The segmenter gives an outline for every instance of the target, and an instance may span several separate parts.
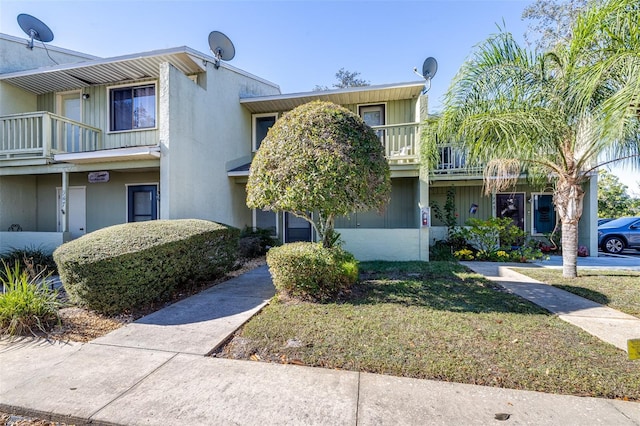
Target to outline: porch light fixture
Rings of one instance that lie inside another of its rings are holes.
[[[82,99],[84,100],[88,100],[90,98],[90,94],[86,93],[82,94]]]

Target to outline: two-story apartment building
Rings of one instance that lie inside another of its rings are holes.
[[[285,112],[313,99],[325,100],[340,104],[361,115],[380,135],[392,171],[392,196],[384,214],[362,213],[339,219],[336,225],[347,248],[360,259],[428,259],[428,245],[441,230],[422,220],[422,214],[432,198],[439,201],[452,183],[458,187],[457,199],[461,212],[466,210],[465,203],[477,203],[479,217],[499,214],[499,204],[511,195],[525,201],[523,225],[530,229],[536,219],[531,211],[534,202],[549,203],[545,191],[522,186],[513,194],[481,195],[481,174],[464,171],[452,152],[443,148],[441,163],[435,170],[425,171],[419,160],[420,124],[427,114],[427,96],[421,93],[425,82],[416,82],[281,95],[278,85],[224,63],[215,67],[214,58],[184,46],[105,59],[49,46],[49,53],[59,64],[55,66],[41,48],[25,49],[25,40],[0,33],[0,243],[0,250],[28,245],[51,250],[63,242],[109,225],[141,220],[191,218],[207,219],[242,228],[246,226],[269,228],[285,242],[313,238],[309,224],[289,215],[247,209],[245,187],[251,159],[271,125]],[[595,228],[588,225],[596,216],[589,203],[580,233],[588,239],[595,239]],[[595,202],[595,187],[588,185],[587,203]],[[588,246],[597,253],[595,243]]]

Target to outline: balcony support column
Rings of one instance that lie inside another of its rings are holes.
[[[69,223],[68,200],[69,178],[69,172],[63,170],[62,175],[62,187],[60,199],[60,210],[61,226],[61,230],[64,234],[69,232]]]

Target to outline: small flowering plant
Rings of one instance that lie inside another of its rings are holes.
[[[454,256],[459,260],[473,260],[474,258],[473,253],[471,250],[467,249],[462,249],[454,252]]]
[[[589,256],[589,251],[587,247],[585,246],[579,246],[577,254],[580,257],[585,257]]]

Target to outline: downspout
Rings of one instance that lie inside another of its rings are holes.
[[[66,171],[62,171],[62,187],[60,199],[61,229],[63,235],[69,233],[69,222],[68,201],[69,179],[69,173]]]

